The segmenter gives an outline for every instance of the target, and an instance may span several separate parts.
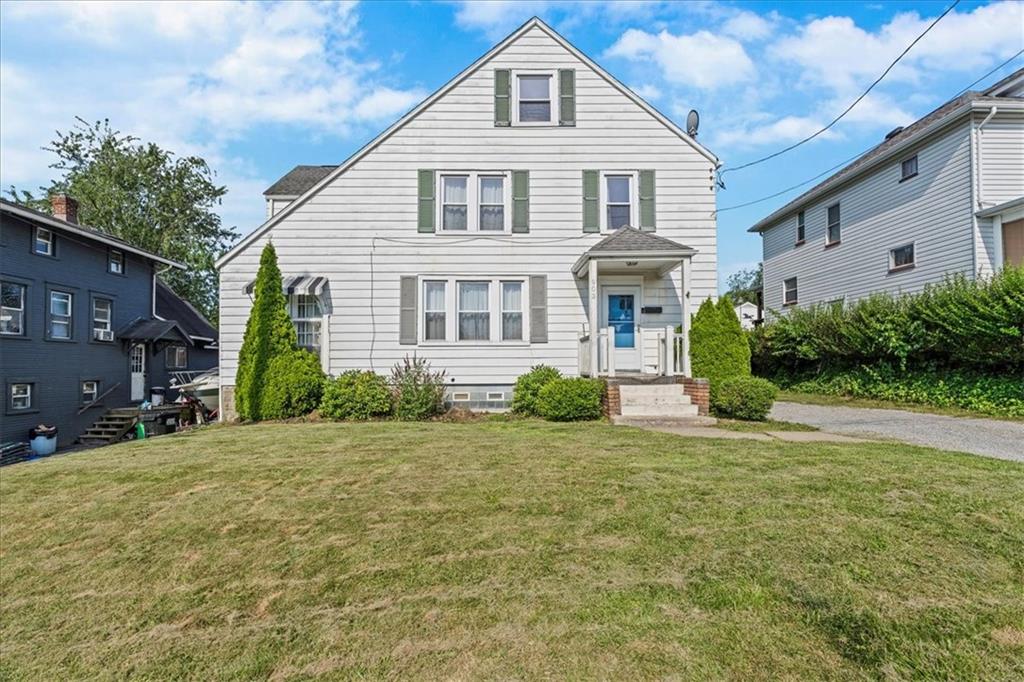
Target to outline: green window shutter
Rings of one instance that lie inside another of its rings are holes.
[[[510,97],[511,73],[509,69],[496,69],[494,72],[494,114],[495,126],[510,126]]]
[[[564,126],[575,126],[576,122],[575,91],[575,70],[571,69],[563,69],[559,71],[559,96],[560,104],[559,125]]]
[[[547,276],[531,276],[529,296],[530,300],[530,343],[548,343],[547,291]]]
[[[655,197],[655,170],[641,170],[639,173],[639,198],[640,220],[640,230],[645,231],[655,231],[656,212]]]
[[[583,232],[600,232],[599,207],[599,195],[600,175],[598,170],[583,170],[582,175],[583,217]]]
[[[435,171],[420,169],[418,173],[418,232],[425,233],[433,233],[435,229]]]
[[[523,170],[514,170],[512,174],[512,233],[529,233],[529,171]]]
[[[417,325],[418,316],[417,305],[418,294],[417,276],[401,276],[400,281],[400,316],[399,343],[403,345],[414,345],[418,342]]]

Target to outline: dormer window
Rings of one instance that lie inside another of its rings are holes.
[[[515,111],[517,124],[550,124],[558,122],[554,119],[553,73],[526,73],[515,75],[516,102]]]

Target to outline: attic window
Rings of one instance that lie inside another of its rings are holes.
[[[554,122],[553,117],[554,112],[552,91],[553,75],[549,73],[532,73],[528,74],[516,74],[516,123],[528,125],[533,124],[550,124]]]
[[[914,177],[918,174],[918,160],[917,155],[915,155],[901,162],[901,182]]]

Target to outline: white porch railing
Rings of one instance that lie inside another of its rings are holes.
[[[688,351],[685,335],[676,332],[674,327],[668,326],[661,328],[640,328],[638,338],[640,349],[643,372],[663,376],[688,375],[689,369],[686,357]],[[614,377],[616,373],[614,346],[614,327],[606,327],[598,330],[597,338],[592,341],[590,334],[585,332],[578,335],[578,371],[581,376],[591,376],[594,370],[593,353],[597,352],[596,375]]]

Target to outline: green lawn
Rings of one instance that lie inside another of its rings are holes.
[[[0,472],[0,680],[109,679],[522,678],[687,679],[1021,679],[1024,675],[1024,465],[891,444],[809,444],[693,439],[604,425],[554,425],[529,421],[473,423],[275,424],[221,427],[9,467]]]

